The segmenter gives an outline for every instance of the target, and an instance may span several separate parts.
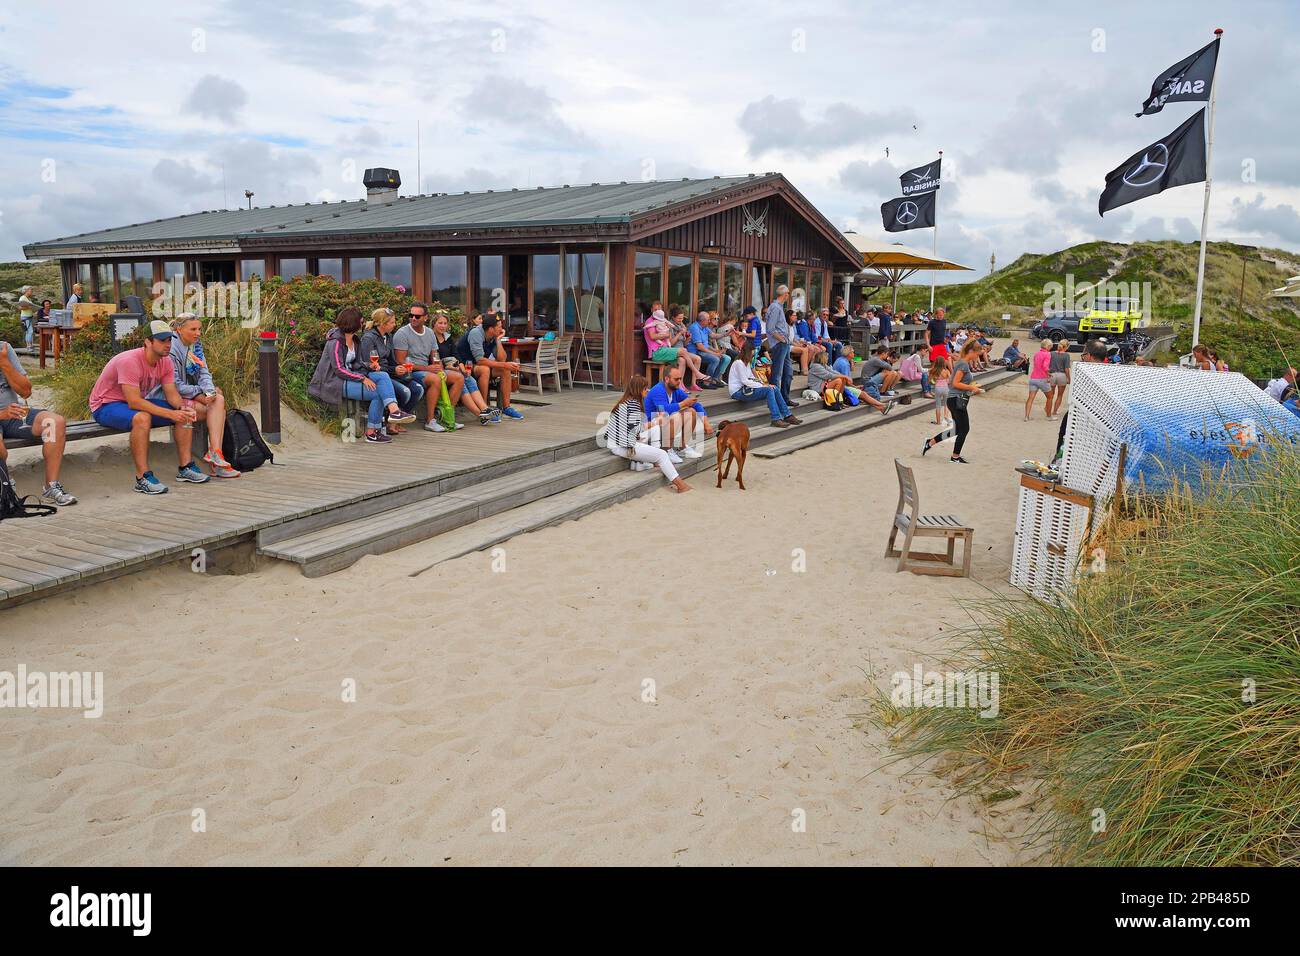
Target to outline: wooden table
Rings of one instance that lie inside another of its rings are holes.
[[[53,345],[52,350],[54,365],[57,366],[63,348],[70,343],[73,336],[80,329],[73,327],[67,327],[44,323],[36,325],[39,336],[39,367],[46,368],[46,342],[52,340]]]
[[[519,339],[512,341],[502,338],[500,341],[506,352],[509,361],[523,361],[522,355],[530,357],[535,355],[540,339],[525,340]]]

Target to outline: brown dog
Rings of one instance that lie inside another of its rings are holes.
[[[743,470],[748,450],[750,438],[750,431],[744,423],[724,421],[717,426],[717,454],[716,467],[718,474],[716,487],[720,488],[723,480],[728,476],[732,462],[736,461],[738,466],[736,479],[740,489],[745,490],[743,479]],[[724,471],[723,462],[724,453],[728,455]]]

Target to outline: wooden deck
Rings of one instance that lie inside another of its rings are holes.
[[[121,493],[104,502],[82,503],[47,517],[5,521],[0,536],[0,608],[167,562],[191,557],[195,548],[211,550],[252,540],[260,529],[349,506],[372,497],[435,482],[466,485],[485,475],[499,476],[518,469],[593,449],[598,417],[616,401],[617,393],[583,388],[566,389],[560,394],[549,390],[544,399],[521,394],[521,402],[546,401],[547,406],[519,405],[527,419],[485,426],[470,421],[456,433],[434,434],[415,426],[388,446],[341,442],[337,448],[300,455],[277,455],[277,462],[233,480],[215,479],[201,486],[169,481],[171,449],[153,447],[150,460],[172,490],[164,496],[148,497],[132,492],[129,465],[124,468]]]

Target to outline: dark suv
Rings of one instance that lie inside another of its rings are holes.
[[[1049,338],[1054,342],[1058,342],[1064,339],[1082,343],[1084,339],[1079,330],[1080,321],[1087,313],[1083,311],[1067,311],[1063,310],[1048,313],[1041,322],[1032,328],[1030,334],[1035,339]]]

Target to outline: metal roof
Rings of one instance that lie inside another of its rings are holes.
[[[28,244],[23,249],[29,259],[52,255],[67,256],[132,246],[162,248],[202,244],[235,246],[246,241],[293,235],[309,235],[524,227],[572,224],[624,223],[648,212],[778,174],[752,175],[745,176],[503,190],[412,196],[377,203],[362,200],[203,212]]]

